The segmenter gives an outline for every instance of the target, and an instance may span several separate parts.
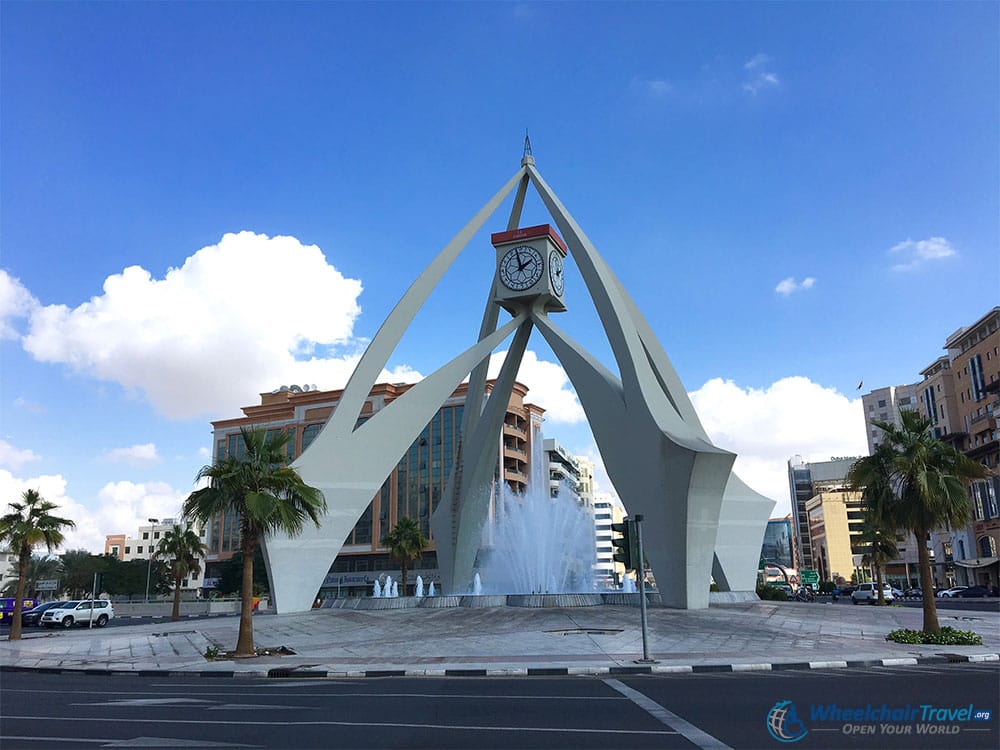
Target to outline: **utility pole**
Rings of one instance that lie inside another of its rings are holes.
[[[638,581],[641,615],[641,626],[643,649],[643,658],[635,661],[641,664],[653,664],[659,662],[649,657],[648,642],[648,627],[645,585],[644,557],[641,525],[643,514],[636,514],[634,517],[637,540],[637,548],[638,554],[635,563]]]
[[[145,594],[145,603],[148,604],[149,598],[150,577],[151,571],[151,567],[153,560],[153,549],[152,545],[148,547],[149,556],[147,568],[147,574]],[[156,518],[148,518],[147,521],[152,524],[157,524],[160,520]],[[150,532],[152,535],[153,531],[151,527]],[[151,539],[147,541],[154,541]]]

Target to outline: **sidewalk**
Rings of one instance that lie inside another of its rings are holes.
[[[973,630],[983,637],[983,646],[970,647],[897,644],[883,640],[888,632],[899,627],[920,629],[921,609],[796,603],[759,602],[750,604],[713,605],[708,610],[686,611],[653,607],[649,609],[649,653],[659,664],[636,665],[643,654],[639,610],[624,605],[532,610],[518,607],[367,610],[325,609],[290,615],[257,614],[254,618],[256,647],[291,649],[295,654],[209,661],[203,656],[208,648],[234,649],[239,617],[219,617],[88,630],[54,631],[28,628],[22,641],[0,640],[0,670],[82,670],[99,673],[128,672],[214,676],[286,677],[579,674],[686,672],[795,668],[861,667],[876,664],[915,664],[933,661],[1000,661],[1000,612],[939,611],[940,623],[962,630]]]

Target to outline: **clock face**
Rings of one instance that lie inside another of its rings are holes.
[[[563,259],[561,254],[554,250],[550,252],[548,261],[550,280],[552,289],[556,295],[562,297],[564,290]]]
[[[524,291],[535,285],[543,273],[543,259],[539,251],[530,246],[518,246],[509,250],[500,260],[499,269],[500,280],[506,287],[514,291]]]

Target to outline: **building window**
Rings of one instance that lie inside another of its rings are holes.
[[[131,554],[131,548],[128,546],[126,546],[125,549],[125,554],[127,555]]]
[[[143,532],[142,536],[143,540],[148,540],[149,536],[149,532]]]
[[[996,540],[989,536],[985,536],[979,539],[979,552],[982,557],[997,557],[997,547]]]
[[[160,532],[154,532],[154,539],[159,539],[160,537]]]
[[[878,407],[881,408],[885,408],[886,406],[886,402],[883,398],[883,400],[878,400]]]
[[[137,549],[137,554],[142,554],[144,549],[143,546],[138,546]]]

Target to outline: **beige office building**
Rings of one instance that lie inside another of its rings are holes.
[[[863,519],[861,493],[840,490],[821,492],[811,497],[806,503],[806,511],[809,521],[809,533],[813,556],[813,563],[821,581],[850,580],[852,575],[858,573],[860,578],[866,577],[860,571],[865,550],[860,538]]]

